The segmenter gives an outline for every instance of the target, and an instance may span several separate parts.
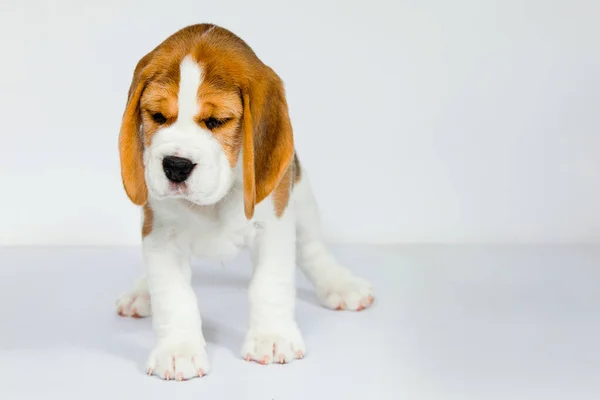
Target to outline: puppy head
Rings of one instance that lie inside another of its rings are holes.
[[[247,218],[252,218],[255,206],[272,192],[280,182],[293,158],[294,151],[292,130],[282,83],[278,76],[258,59],[254,53],[241,39],[224,29],[211,25],[195,25],[177,32],[140,60],[134,73],[122,122],[119,143],[122,177],[126,192],[133,203],[140,205],[145,204],[149,196],[157,199],[182,198],[199,205],[215,204],[227,194],[233,184],[237,163],[242,160],[245,211]]]

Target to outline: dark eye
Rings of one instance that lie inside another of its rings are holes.
[[[152,113],[152,118],[154,121],[155,122],[159,124],[164,124],[167,120],[165,116],[161,113],[154,113],[153,115]]]
[[[222,125],[227,121],[225,120],[220,120],[213,117],[211,117],[209,118],[204,120],[204,122],[206,126],[209,130],[212,130]]]

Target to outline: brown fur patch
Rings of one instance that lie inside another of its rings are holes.
[[[289,202],[290,195],[294,186],[301,180],[301,168],[299,160],[296,154],[294,154],[293,162],[289,165],[288,169],[277,187],[273,192],[273,198],[274,206],[277,217],[281,217]]]
[[[210,76],[201,83],[199,91],[199,98],[202,103],[200,109],[200,113],[197,117],[197,123],[203,125],[205,120],[211,117],[214,118],[227,121],[221,126],[213,130],[212,134],[222,147],[231,167],[234,168],[238,161],[242,140],[240,129],[241,126],[240,121],[243,112],[242,107],[242,102],[239,93],[230,89],[226,91],[220,90],[212,86]]]
[[[247,219],[250,219],[253,215],[256,202],[255,177],[254,160],[254,146],[251,144],[253,140],[252,135],[252,127],[253,125],[252,116],[250,112],[250,104],[249,97],[246,93],[244,96],[244,114],[242,131],[243,131],[242,141],[243,145],[243,181],[244,203],[244,208]]]
[[[140,123],[139,108],[138,104],[143,88],[140,84],[136,84],[134,79],[127,106],[123,116],[119,140],[119,147],[122,179],[125,190],[128,196],[133,203],[138,205],[142,205],[146,203],[148,194],[144,176],[143,157],[143,147],[139,137],[140,136],[139,127]]]
[[[153,82],[148,84],[140,101],[140,108],[141,118],[144,128],[144,146],[147,147],[151,144],[152,138],[159,128],[163,128],[172,124],[177,120],[178,112],[178,75],[177,78],[173,77],[173,81],[169,84],[157,84]],[[160,113],[166,118],[166,122],[159,124],[154,121],[151,116],[156,113]]]
[[[293,158],[294,164],[294,184],[297,184],[301,179],[301,166],[297,154],[294,154],[294,160]]]
[[[295,164],[290,164],[290,165],[276,189],[273,192],[272,197],[274,205],[275,211],[277,217],[281,217],[287,206],[288,205],[290,196],[292,189],[295,172]]]
[[[143,207],[143,218],[142,233],[142,237],[144,238],[150,234],[152,232],[154,219],[154,213],[152,209],[148,203],[146,203]]]

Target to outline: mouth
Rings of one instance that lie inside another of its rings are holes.
[[[185,182],[177,183],[173,182],[169,182],[169,195],[180,195],[187,196],[189,193],[187,185]]]

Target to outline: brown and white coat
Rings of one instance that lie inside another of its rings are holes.
[[[293,135],[282,82],[274,71],[262,63],[246,43],[227,30],[210,24],[189,26],[177,32],[140,60],[134,73],[122,122],[119,143],[123,183],[130,200],[143,208],[142,240],[146,271],[132,291],[119,298],[118,311],[122,316],[143,317],[152,314],[157,343],[148,360],[148,372],[162,378],[183,380],[206,374],[210,369],[197,301],[191,285],[190,257],[195,256],[219,260],[231,259],[245,246],[251,250],[254,270],[249,289],[250,325],[242,347],[242,357],[263,363],[288,362],[305,356],[306,347],[294,317],[295,290],[294,274],[296,262],[313,284],[322,303],[332,309],[362,310],[373,302],[371,285],[337,263],[322,242],[316,205],[307,178],[294,151]]]

